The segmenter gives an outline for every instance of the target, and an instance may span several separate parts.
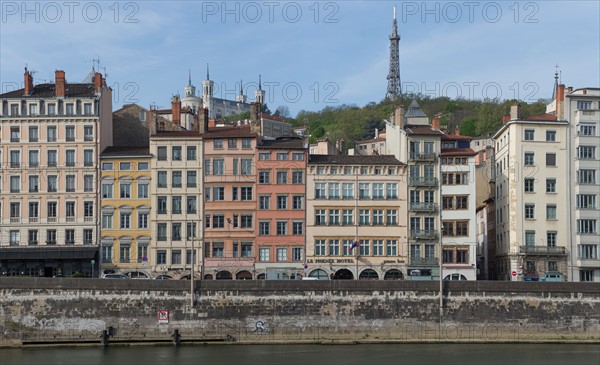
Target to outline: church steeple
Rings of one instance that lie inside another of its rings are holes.
[[[207,62],[207,69],[206,76],[206,80],[210,80],[209,71],[209,65]]]
[[[396,15],[396,8],[394,5],[393,26],[392,32],[389,38],[390,40],[390,61],[389,72],[387,77],[388,83],[386,98],[393,100],[401,97],[400,67],[399,66],[399,46],[400,36],[398,35]]]
[[[188,74],[189,72],[188,79],[188,86],[192,86],[191,75],[191,69],[188,69]]]
[[[265,92],[266,91],[262,90],[262,85],[261,76],[259,73],[259,77],[258,88],[256,92],[256,102],[260,103],[262,105],[264,104]]]
[[[555,100],[559,82],[559,70],[558,72],[559,66],[557,65],[555,65],[556,70],[554,76],[555,81],[554,83],[553,92],[551,100]]]
[[[240,80],[240,92],[236,99],[237,102],[241,104],[245,103],[246,101],[246,97],[243,92],[243,82],[244,81]]]
[[[194,85],[192,85],[191,74],[191,69],[189,69],[188,72],[188,84],[184,89],[184,93],[186,98],[190,97],[194,97],[196,93],[196,89]]]

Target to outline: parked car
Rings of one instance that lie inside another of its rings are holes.
[[[551,282],[561,282],[565,281],[563,274],[560,272],[546,272],[544,276],[545,277],[540,278],[540,281]]]
[[[153,279],[158,280],[169,280],[172,278],[166,275],[160,275],[156,277]]]
[[[121,274],[111,273],[113,274],[103,274],[102,277],[104,279],[130,279],[127,275]]]

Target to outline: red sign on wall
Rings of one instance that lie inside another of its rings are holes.
[[[158,313],[158,323],[161,324],[163,323],[168,324],[169,322],[169,311],[167,310],[159,310]]]

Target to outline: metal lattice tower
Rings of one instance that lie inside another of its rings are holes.
[[[401,84],[400,77],[399,54],[399,45],[400,37],[397,30],[396,7],[394,7],[393,29],[391,34],[389,38],[390,40],[390,63],[389,72],[387,77],[388,83],[386,98],[393,100],[401,97]]]

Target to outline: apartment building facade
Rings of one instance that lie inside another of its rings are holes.
[[[25,68],[23,89],[8,92],[0,95],[0,159],[2,166],[0,173],[0,272],[5,275],[54,276],[95,276],[98,272],[98,176],[99,152],[112,143],[112,92],[100,73],[95,73],[88,83],[67,83],[64,70],[55,71],[55,82],[34,85],[32,73]]]
[[[497,278],[501,280],[543,280],[546,273],[561,273],[566,280],[573,280],[567,269],[567,262],[569,235],[569,227],[563,223],[569,222],[568,176],[568,122],[548,114],[521,119],[518,104],[511,108],[510,118],[493,137],[496,144],[495,160],[496,216],[496,262]]]
[[[258,134],[251,131],[250,127],[224,127],[209,129],[204,135],[204,202],[203,279],[256,279],[255,263],[256,243],[255,233],[257,208],[255,155],[257,144]]]
[[[407,233],[402,215],[406,210],[406,189],[402,178],[405,174],[405,165],[392,156],[310,155],[307,168],[307,192],[306,275],[313,278],[322,279],[399,280],[406,278],[408,265],[406,247]]]
[[[197,131],[159,131],[150,136],[151,171],[150,192],[151,207],[150,212],[150,229],[152,233],[148,252],[151,271],[156,275],[174,279],[190,278],[192,268],[196,279],[200,278],[201,262],[202,257],[200,254],[203,230],[203,173],[204,169],[202,158],[203,144],[202,135]]]
[[[150,228],[150,214],[151,206],[150,191],[151,173],[150,168],[152,155],[150,155],[148,147],[107,147],[100,156],[100,261],[103,274],[116,273],[124,274],[134,278],[152,278],[151,263],[154,258],[150,254],[150,245],[152,234]]]
[[[281,137],[274,140],[263,140],[257,147],[255,161],[257,173],[257,183],[256,188],[257,204],[255,232],[256,242],[256,262],[255,267],[258,279],[295,279],[304,276],[306,224],[305,220],[306,196],[306,170],[308,155],[301,136]]]

